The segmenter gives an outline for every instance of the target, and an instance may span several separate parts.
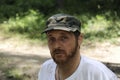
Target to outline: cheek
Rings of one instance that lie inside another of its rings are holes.
[[[50,51],[51,54],[52,48],[52,47],[48,42],[48,47]]]
[[[74,41],[64,44],[65,47],[63,48],[66,49],[66,52],[69,53],[75,48],[75,42]]]

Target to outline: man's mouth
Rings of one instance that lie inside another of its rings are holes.
[[[53,54],[62,54],[66,51],[63,50],[57,49],[53,51]]]

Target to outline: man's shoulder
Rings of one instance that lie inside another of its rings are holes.
[[[99,75],[105,76],[111,78],[109,77],[113,78],[111,77],[116,77],[116,75],[105,65],[101,62],[93,59],[87,58],[89,57],[84,57],[84,61],[83,66],[85,71],[89,73],[91,73],[91,76],[93,74],[97,76],[101,76]]]
[[[111,72],[110,68],[109,70],[108,67],[101,62],[87,57],[83,57],[83,61],[82,64],[83,62],[82,67],[84,68],[83,71],[85,68],[85,71],[89,71],[93,72],[97,73],[96,72],[100,73],[103,72],[101,73],[106,72],[107,73],[108,72],[112,73]]]
[[[97,60],[83,56],[82,55],[83,60],[82,60],[84,65],[88,65],[89,67],[89,65],[93,67],[96,67],[105,66],[103,63]]]

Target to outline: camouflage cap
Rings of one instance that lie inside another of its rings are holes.
[[[48,31],[53,30],[58,30],[71,31],[73,32],[78,31],[80,32],[81,28],[81,24],[80,21],[73,16],[65,14],[58,14],[54,15],[49,18],[48,19],[46,23],[46,27],[44,31],[42,32],[45,33]]]

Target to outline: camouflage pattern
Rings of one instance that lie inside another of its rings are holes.
[[[43,32],[43,33],[51,30],[61,30],[70,31],[74,32],[78,30],[80,33],[81,28],[81,24],[80,21],[73,16],[65,14],[58,14],[54,15],[49,18],[48,19],[46,23],[46,27],[44,31]]]

